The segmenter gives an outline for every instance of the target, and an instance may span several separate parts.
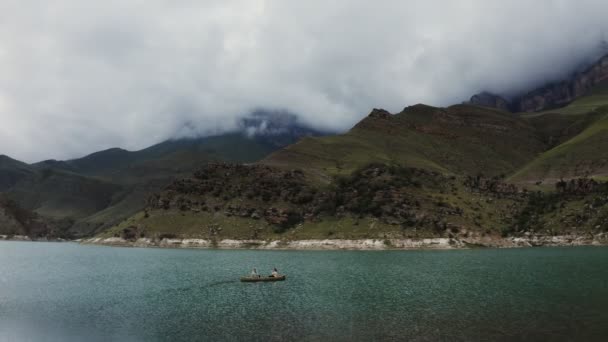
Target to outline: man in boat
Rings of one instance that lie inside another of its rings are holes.
[[[258,278],[261,276],[257,273],[257,269],[255,268],[254,267],[250,275],[253,278]]]
[[[279,275],[277,268],[273,268],[272,272],[271,273],[270,277],[278,277]]]

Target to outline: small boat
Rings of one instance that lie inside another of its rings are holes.
[[[269,276],[251,277],[252,276],[241,277],[240,280],[242,282],[266,282],[283,281],[287,278],[284,274],[279,276],[273,277]]]

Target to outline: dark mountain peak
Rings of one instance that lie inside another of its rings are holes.
[[[2,154],[0,154],[0,162],[17,162],[16,160],[6,155]]]
[[[300,122],[297,116],[291,113],[284,111],[272,111],[258,110],[243,118],[238,122],[238,130],[249,138],[255,139],[262,144],[279,148],[294,143],[303,137],[325,135],[326,133],[317,130]]]
[[[0,155],[0,166],[7,167],[27,166],[27,164],[20,161],[12,158],[6,155]]]
[[[424,113],[431,114],[437,111],[440,108],[420,103],[414,105],[405,107],[401,113],[398,114],[418,113],[422,114]]]
[[[353,129],[381,130],[382,131],[387,129],[387,127],[391,125],[394,115],[384,109],[374,108],[369,114],[356,124],[354,125]]]
[[[32,166],[41,167],[48,167],[52,168],[59,167],[64,168],[62,167],[66,167],[69,165],[65,161],[61,161],[53,159],[49,159],[36,163],[32,164]]]
[[[391,113],[383,109],[374,108],[370,113],[368,116],[369,117],[376,118],[387,119],[391,117],[392,115]]]
[[[495,108],[507,111],[512,111],[511,104],[507,100],[499,95],[484,91],[475,95],[471,97],[467,104],[470,104],[479,106]]]
[[[297,116],[291,113],[284,111],[270,111],[258,110],[245,117],[241,118],[238,124],[239,130],[249,137],[262,136],[293,135],[318,135],[321,133],[299,122]]]
[[[111,148],[92,153],[82,158],[95,157],[97,157],[101,155],[113,155],[129,153],[130,152],[124,149],[115,147],[116,148]]]

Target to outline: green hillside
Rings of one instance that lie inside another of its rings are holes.
[[[525,116],[542,134],[553,137],[552,148],[541,154],[511,176],[510,180],[514,182],[536,182],[541,181],[553,183],[562,178],[566,179],[576,177],[591,177],[602,178],[608,175],[608,86],[602,85],[593,90],[591,94],[575,101],[566,107],[542,114]]]
[[[71,222],[64,220],[50,220],[21,207],[14,201],[5,197],[4,195],[0,193],[0,235],[11,237],[17,235],[27,236],[31,238],[70,238],[72,237],[68,231]]]
[[[272,166],[300,168],[321,179],[329,180],[331,176],[349,174],[354,170],[372,162],[378,162],[427,169],[454,174],[475,174],[481,172],[487,175],[509,174],[529,161],[545,149],[546,144],[542,142],[531,124],[508,113],[493,109],[464,105],[458,105],[446,108],[438,108],[420,105],[407,108],[394,116],[377,109],[347,133],[343,135],[304,139],[298,143],[276,152],[264,159],[261,163]]]
[[[188,172],[193,170],[193,165],[210,160],[220,160],[246,162],[255,162],[276,149],[262,140],[250,139],[240,133],[231,133],[218,136],[175,140],[169,140],[138,151],[128,151],[117,148],[110,149],[94,153],[82,158],[65,161],[48,160],[33,165],[39,168],[47,168],[60,169],[83,175],[96,177],[121,184],[140,183],[142,178],[157,178],[179,174],[185,170]]]
[[[9,192],[10,196],[24,207],[33,209],[40,214],[52,217],[71,217],[76,219],[81,218],[104,208],[111,202],[114,194],[122,190],[120,186],[97,179],[83,176],[63,171],[50,169],[43,169],[34,176],[19,182],[11,188]]]
[[[158,242],[164,238],[201,238],[216,241],[223,239],[290,240],[321,239],[374,239],[456,237],[478,241],[533,234],[555,235],[608,232],[608,184],[582,180],[566,184],[559,193],[526,192],[496,177],[452,176],[427,170],[380,164],[370,164],[355,171],[350,175],[333,178],[329,184],[312,183],[302,171],[261,165],[210,164],[199,170],[191,177],[175,181],[163,191],[149,197],[146,209],[102,233],[99,237],[119,237],[133,241],[138,238],[148,238]]]
[[[115,193],[113,199],[107,206],[76,222],[73,231],[86,235],[117,223],[142,209],[146,198],[152,193],[161,189],[174,179],[187,176],[206,163],[214,161],[242,162],[246,163],[257,161],[278,148],[266,139],[249,138],[240,133],[232,133],[217,136],[193,139],[170,140],[136,152],[127,152],[130,156],[130,162],[120,161],[120,166],[106,167],[96,158],[87,158],[86,162],[78,161],[73,162],[83,172],[119,185],[125,189]]]
[[[545,180],[553,182],[561,178],[584,177],[602,177],[608,175],[608,115],[605,115],[592,124],[579,134],[563,143],[542,154],[512,176],[511,180],[515,181],[532,180]]]
[[[592,112],[599,108],[608,104],[608,81],[605,81],[592,88],[587,95],[577,99],[568,105],[562,108],[554,109],[541,112],[540,113],[526,114],[528,116],[537,116],[549,113],[558,113],[571,115],[584,114]]]
[[[74,222],[70,232],[76,236],[89,235],[115,224],[141,210],[148,195],[161,189],[175,178],[185,177],[206,163],[214,161],[242,162],[247,163],[257,161],[283,145],[295,142],[300,136],[288,133],[265,136],[249,137],[239,132],[216,136],[187,139],[169,140],[139,151],[128,151],[116,148],[97,152],[82,158],[64,161],[49,160],[29,165],[4,156],[0,157],[0,192],[4,192],[22,206],[46,217],[57,219],[67,218]],[[297,134],[316,134],[318,133],[298,127]]]
[[[521,188],[521,178],[524,174],[535,182],[559,169],[572,178],[586,176],[577,170],[594,168],[596,177],[605,165],[608,121],[604,107],[594,106],[591,112],[574,113],[569,107],[538,115],[517,115],[494,109],[469,105],[455,105],[445,109],[416,104],[395,115],[376,109],[344,135],[309,137],[275,152],[254,165],[214,164],[205,166],[191,176],[180,179],[149,198],[146,209],[101,234],[132,239],[146,237],[157,240],[167,237],[222,239],[397,238],[453,237],[485,239],[536,234],[597,234],[608,231],[608,185],[583,177],[559,183],[557,189],[551,182],[545,185],[542,192]],[[591,102],[583,97],[585,106]],[[593,163],[581,165],[580,160]]]

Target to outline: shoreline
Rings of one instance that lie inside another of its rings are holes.
[[[542,235],[498,238],[494,237],[472,238],[441,238],[363,239],[316,239],[294,240],[246,240],[228,239],[216,240],[197,238],[187,238],[161,239],[141,238],[134,240],[128,240],[116,237],[104,238],[96,237],[72,240],[45,238],[31,238],[27,236],[18,235],[12,236],[0,235],[0,241],[45,242],[73,242],[85,245],[93,245],[117,247],[193,249],[240,249],[263,250],[420,250],[447,250],[488,248],[559,247],[590,246],[608,246],[608,232],[594,235],[579,236],[569,235],[547,236]]]
[[[30,236],[24,235],[1,235],[0,233],[0,241],[10,241],[33,242],[71,242],[75,240],[71,240],[59,238],[50,238],[46,237],[32,238]]]
[[[104,238],[89,238],[74,241],[85,244],[120,247],[196,249],[248,249],[271,250],[440,250],[486,248],[558,247],[577,246],[608,246],[608,234],[602,233],[596,235],[578,236],[567,235],[555,236],[542,236],[491,238],[446,238],[402,239],[318,239],[296,240],[244,240],[228,239],[216,240],[191,238],[177,239],[164,239],[158,240],[147,238],[141,238],[134,240],[126,240],[118,237]]]

